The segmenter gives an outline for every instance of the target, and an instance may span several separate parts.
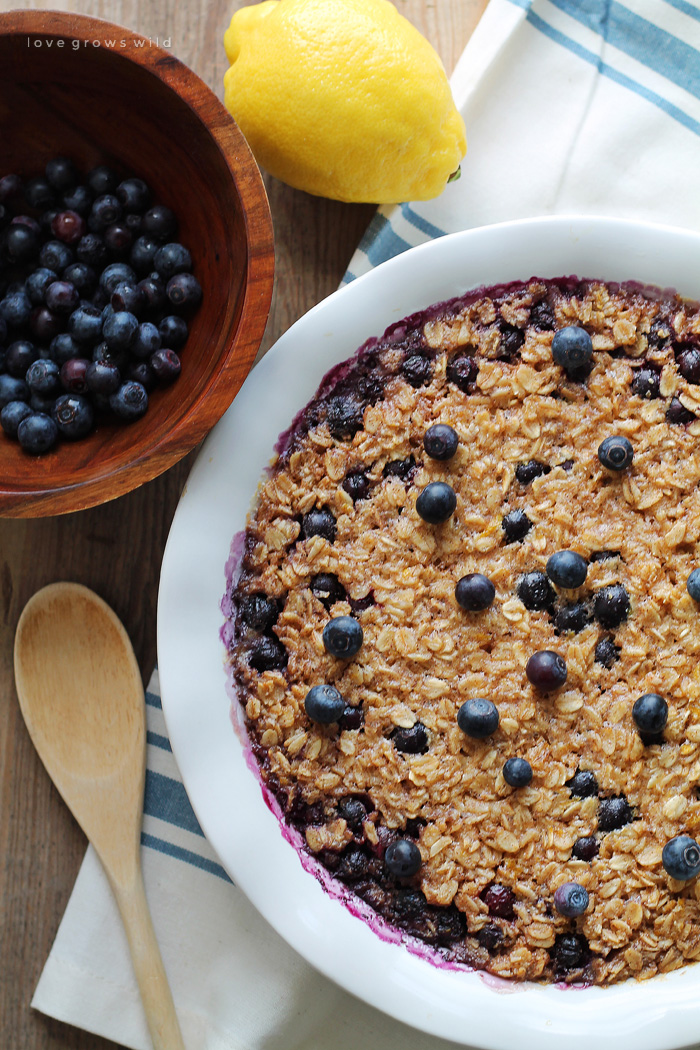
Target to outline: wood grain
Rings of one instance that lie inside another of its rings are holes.
[[[36,589],[56,579],[73,579],[91,587],[110,603],[128,630],[144,676],[150,674],[155,657],[155,613],[159,567],[169,525],[193,455],[157,479],[105,506],[54,519],[0,522],[0,848],[0,1046],[18,1050],[108,1050],[116,1045],[32,1012],[29,1003],[66,904],[85,849],[85,839],[42,768],[23,725],[14,690],[12,658],[14,631],[23,605]],[[293,321],[335,288],[374,210],[370,206],[344,205],[307,196],[266,177],[276,239],[276,277],[272,308],[263,345],[267,349]],[[53,1],[54,7],[107,18],[149,36],[170,37],[173,53],[193,68],[220,97],[225,61],[221,38],[234,9],[242,4],[219,0],[75,0],[67,4]],[[451,72],[487,0],[397,0],[397,8],[429,38]],[[46,6],[36,1],[0,0],[0,11]]]

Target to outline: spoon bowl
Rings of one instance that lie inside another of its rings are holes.
[[[14,655],[16,686],[22,713],[33,744],[56,787],[100,857],[122,916],[155,1050],[184,1050],[175,1011],[147,906],[140,867],[140,838],[145,770],[145,697],[139,669],[127,632],[111,608],[90,589],[74,583],[54,583],[37,592],[25,606],[17,626]]]

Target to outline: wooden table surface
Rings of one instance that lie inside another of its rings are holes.
[[[131,494],[96,509],[52,519],[0,521],[0,1047],[4,1050],[103,1050],[117,1045],[47,1018],[30,1009],[30,1001],[67,902],[85,850],[85,838],[61,800],[35,754],[21,718],[14,687],[12,652],[16,622],[27,599],[39,588],[54,580],[75,580],[95,589],[114,608],[130,634],[145,681],[156,659],[156,602],[161,557],[178,497],[193,461],[194,453],[164,475]],[[265,176],[276,238],[276,280],[271,312],[261,352],[268,348],[295,320],[337,287],[347,264],[375,209],[370,205],[346,205],[308,196]],[[221,39],[232,13],[241,3],[224,0],[80,0],[66,3],[0,2],[0,9],[52,7],[102,17],[155,38],[170,38],[173,53],[196,71],[220,95],[226,61]],[[435,46],[450,74],[487,0],[395,0],[398,8]]]

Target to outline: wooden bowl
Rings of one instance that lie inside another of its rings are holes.
[[[29,176],[40,173],[53,155],[69,155],[83,172],[102,162],[146,179],[157,201],[173,208],[179,219],[179,238],[189,249],[205,298],[191,322],[189,339],[182,353],[182,374],[172,386],[153,392],[146,416],[130,425],[102,421],[89,437],[75,442],[62,441],[46,455],[32,458],[0,431],[0,517],[36,517],[76,511],[115,498],[160,474],[191,450],[208,432],[230,404],[251,367],[266,325],[272,291],[274,255],[270,210],[259,171],[237,125],[207,86],[166,50],[124,28],[97,19],[47,11],[16,11],[0,16],[0,118],[3,171]]]

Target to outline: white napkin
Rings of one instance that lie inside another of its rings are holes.
[[[467,124],[469,147],[461,178],[433,202],[380,208],[351,263],[345,281],[423,240],[474,226],[547,213],[580,212],[644,219],[700,230],[700,7],[689,0],[492,0],[459,62],[452,81],[454,96]],[[201,833],[186,796],[168,743],[155,674],[148,692],[148,766],[142,842],[146,889],[188,1050],[353,1050],[361,1044],[376,1050],[451,1050],[452,1044],[420,1034],[354,999],[318,974],[276,935],[228,879]],[[89,849],[31,1005],[43,1012],[138,1050],[148,1050],[150,1044],[117,910],[96,857]]]

